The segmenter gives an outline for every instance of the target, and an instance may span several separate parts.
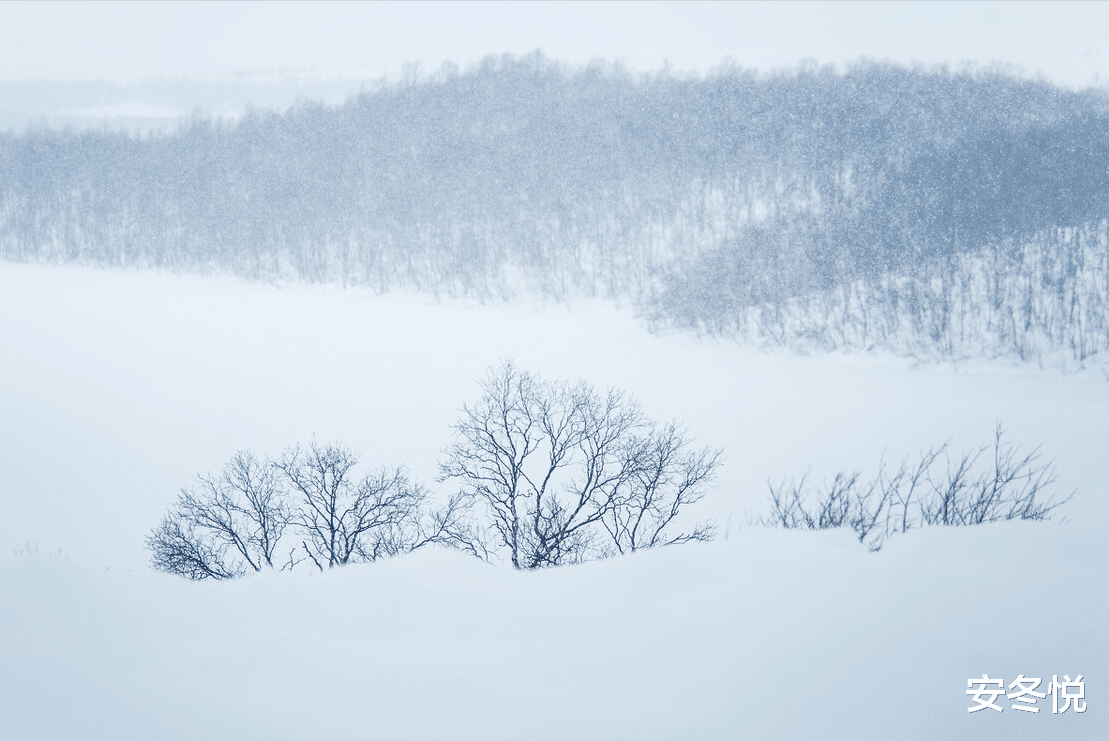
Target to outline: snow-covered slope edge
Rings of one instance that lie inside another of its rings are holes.
[[[845,533],[812,534],[747,529],[725,541],[539,573],[518,573],[438,550],[320,575],[275,575],[229,583],[196,584],[157,575],[99,572],[40,557],[0,569],[3,671],[0,675],[0,736],[15,739],[311,739],[315,738],[456,739],[1015,738],[1095,739],[1103,737],[1109,653],[1101,628],[1109,619],[1109,541],[1102,527],[1011,523],[971,529],[930,529],[894,539],[881,554],[867,554]],[[966,681],[986,673],[1009,682],[1018,677],[1085,676],[1087,713],[1052,715],[1049,697],[1036,715],[1014,711],[967,713]]]

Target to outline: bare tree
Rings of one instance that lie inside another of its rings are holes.
[[[436,509],[425,509],[426,491],[418,484],[411,482],[404,467],[382,467],[357,480],[352,472],[359,458],[342,445],[313,445],[304,450],[299,446],[288,449],[278,461],[259,460],[247,451],[237,453],[218,476],[201,476],[198,488],[182,490],[175,505],[146,540],[155,569],[195,579],[229,579],[276,566],[279,543],[292,541],[280,569],[290,569],[307,560],[320,569],[396,555],[434,544],[460,549],[482,558],[489,558],[488,538],[471,523],[472,501],[458,494]]]
[[[693,541],[706,541],[712,538],[715,528],[711,523],[697,523],[691,532],[672,533],[669,529],[685,507],[701,500],[714,479],[721,457],[721,450],[691,449],[691,443],[674,422],[652,430],[628,448],[634,472],[622,495],[602,519],[602,523],[618,553],[633,552],[640,549]]]
[[[672,428],[659,434],[634,400],[617,390],[602,395],[586,384],[546,381],[507,362],[489,372],[480,385],[484,395],[476,406],[463,406],[461,418],[453,427],[456,437],[440,466],[440,480],[459,480],[464,495],[482,502],[494,537],[490,550],[504,552],[515,568],[535,568],[583,561],[608,555],[606,528],[619,551],[709,537],[708,527],[700,527],[692,534],[663,535],[666,527],[683,507],[699,499],[718,462],[715,454],[684,456],[685,440]],[[686,463],[688,475],[679,481],[674,466]]]
[[[175,505],[147,540],[154,568],[194,579],[225,579],[274,567],[278,544],[289,522],[290,514],[284,489],[267,462],[259,461],[250,451],[239,451],[225,466],[218,476],[200,476],[198,488],[183,488]]]
[[[160,525],[147,537],[146,544],[151,553],[151,565],[154,569],[196,580],[236,578],[247,572],[226,563],[227,548],[218,544],[202,530],[188,523],[181,516],[179,511],[168,513]]]
[[[307,449],[291,448],[274,464],[285,475],[298,499],[298,505],[292,518],[300,536],[303,553],[321,570],[351,563],[368,561],[410,550],[412,546],[410,528],[425,498],[425,491],[417,484],[410,483],[406,469],[381,467],[359,480],[351,473],[359,458],[348,448],[335,444],[321,446],[313,442]]]
[[[413,551],[428,545],[435,544],[463,551],[484,560],[489,560],[491,550],[488,535],[474,523],[472,518],[473,500],[460,493],[455,493],[443,506],[432,510],[422,509],[414,520],[410,531],[408,551]]]

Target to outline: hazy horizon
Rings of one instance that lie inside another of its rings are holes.
[[[763,70],[793,66],[805,59],[842,66],[861,57],[904,64],[998,64],[1069,87],[1104,86],[1109,78],[1109,57],[1101,30],[1109,24],[1109,6],[1098,3],[811,2],[507,3],[475,2],[449,3],[100,2],[0,3],[0,81],[98,81],[129,84],[159,80],[372,80],[400,74],[412,62],[431,72],[447,61],[463,66],[491,54],[524,54],[539,49],[552,59],[580,65],[597,58],[618,60],[639,72],[664,68],[704,73],[725,62]]]

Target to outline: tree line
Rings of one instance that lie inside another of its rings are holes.
[[[837,351],[864,352],[878,349],[930,361],[976,358],[1013,358],[1023,362],[1074,369],[1109,361],[1109,222],[1103,221],[1078,228],[1045,230],[1019,242],[1011,240],[993,242],[984,248],[922,263],[914,270],[894,270],[856,277],[833,286],[790,293],[756,288],[729,279],[737,268],[722,254],[702,258],[715,267],[668,273],[642,314],[650,326],[731,337],[757,345],[784,345],[802,351]]]
[[[691,521],[688,511],[710,492],[723,459],[723,450],[697,446],[677,422],[660,423],[646,416],[634,398],[614,388],[602,393],[585,382],[549,381],[508,361],[490,369],[480,383],[480,400],[462,407],[440,461],[437,482],[450,488],[446,499],[434,497],[401,466],[381,466],[358,475],[359,456],[340,443],[293,445],[273,460],[240,450],[216,474],[200,475],[196,485],[183,488],[164,517],[145,539],[154,569],[196,580],[237,578],[256,572],[313,568],[319,571],[401,555],[434,545],[455,549],[487,561],[528,570],[583,563],[648,549],[713,540],[716,528],[711,521]],[[1042,461],[1039,448],[1027,453],[1006,440],[999,424],[992,445],[951,457],[946,443],[892,469],[882,465],[872,481],[844,471],[815,490],[805,482],[769,482],[770,510],[760,524],[791,529],[849,528],[874,552],[892,535],[930,525],[969,526],[1014,519],[1045,521],[1070,499],[1050,492],[1057,478],[1053,461]]]
[[[464,406],[440,465],[439,482],[457,487],[445,503],[434,506],[425,487],[412,480],[404,467],[379,467],[359,477],[355,472],[359,457],[340,443],[290,447],[275,459],[260,458],[248,451],[239,451],[218,474],[201,475],[196,486],[186,487],[146,541],[153,568],[197,580],[233,578],[265,570],[290,570],[302,565],[321,570],[403,554],[433,545],[455,548],[490,561],[506,561],[516,568],[531,569],[584,562],[649,548],[709,540],[715,528],[710,522],[688,523],[685,510],[706,496],[720,463],[720,451],[696,447],[677,423],[660,424],[646,417],[635,400],[615,389],[602,394],[587,384],[549,381],[507,362],[491,370],[481,384],[482,398],[477,404]]]
[[[1109,216],[1109,97],[1099,90],[1073,91],[987,69],[951,71],[862,62],[843,70],[809,65],[771,74],[727,66],[707,75],[635,74],[613,63],[569,68],[537,54],[488,58],[464,71],[448,64],[433,75],[380,84],[336,107],[307,102],[283,112],[255,110],[232,122],[196,117],[174,132],[158,135],[42,129],[0,135],[0,258],[150,268],[206,274],[216,272],[269,281],[299,280],[364,285],[383,291],[403,285],[438,294],[498,298],[531,291],[556,300],[582,294],[631,299],[660,326],[715,325],[720,312],[739,320],[750,309],[780,310],[791,301],[896,276],[937,275],[967,255],[1038,240],[1060,229],[1096,230]]]

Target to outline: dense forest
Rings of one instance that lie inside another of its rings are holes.
[[[499,299],[530,292],[556,300],[586,295],[630,300],[653,327],[820,349],[887,349],[924,357],[998,356],[1082,363],[1109,350],[1109,99],[1104,90],[1074,91],[988,69],[957,71],[861,63],[845,70],[813,66],[772,73],[725,67],[705,76],[633,73],[615,64],[568,68],[538,54],[488,59],[466,71],[446,66],[432,76],[379,85],[335,107],[307,101],[284,112],[253,110],[235,122],[195,117],[174,133],[154,135],[43,129],[0,135],[0,258],[10,261],[145,267],[193,273],[227,273],[267,281],[303,280]]]

